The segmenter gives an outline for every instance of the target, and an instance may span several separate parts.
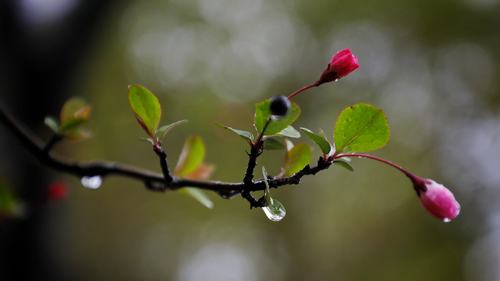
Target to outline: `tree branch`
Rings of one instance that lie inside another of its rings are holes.
[[[60,135],[56,133],[55,132],[43,148],[43,152],[47,154],[48,154],[57,143],[63,139],[63,136]]]
[[[170,175],[166,163],[166,153],[159,155],[161,164],[165,161],[165,165],[162,164],[163,175],[155,172],[138,168],[131,166],[113,162],[98,161],[82,163],[66,159],[53,155],[46,147],[40,139],[29,131],[18,124],[0,107],[0,122],[6,126],[17,139],[24,148],[43,164],[56,170],[79,177],[88,176],[94,176],[98,175],[103,177],[112,175],[126,177],[140,181],[144,183],[148,189],[155,191],[175,190],[182,187],[188,186],[216,192],[224,198],[230,198],[240,193],[265,190],[265,183],[263,179],[245,182],[225,182],[209,180],[205,181],[199,181],[170,176],[170,180],[164,175]],[[286,185],[292,185],[299,184],[302,177],[308,175],[314,175],[320,171],[328,168],[332,163],[322,157],[320,157],[316,166],[313,167],[307,166],[292,176],[283,178],[279,177],[273,177],[268,180],[270,187],[277,188]]]
[[[265,206],[265,199],[263,195],[258,201],[251,195],[250,190],[253,183],[254,173],[255,168],[257,164],[257,158],[262,154],[263,150],[263,137],[267,128],[272,120],[271,116],[266,122],[261,133],[259,135],[256,141],[251,144],[251,150],[248,155],[249,159],[243,182],[245,185],[245,189],[241,193],[242,197],[246,199],[250,204],[250,208],[261,207]]]
[[[153,151],[156,153],[160,160],[160,164],[165,182],[166,186],[167,186],[171,183],[173,179],[169,171],[167,160],[167,156],[166,152],[162,149],[161,143],[158,142],[153,145]]]

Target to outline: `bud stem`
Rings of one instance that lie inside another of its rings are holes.
[[[418,177],[401,166],[393,162],[383,158],[369,154],[359,153],[342,153],[344,154],[340,154],[334,155],[331,159],[332,161],[338,159],[346,157],[352,157],[365,158],[377,161],[383,163],[392,167],[400,171],[407,176],[410,180],[414,180],[418,178]]]
[[[318,82],[314,82],[314,83],[306,85],[292,93],[288,95],[288,98],[289,100],[301,93],[308,90],[309,89],[315,87],[316,87],[320,84]]]

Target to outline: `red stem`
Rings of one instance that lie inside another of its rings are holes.
[[[385,164],[395,168],[400,171],[411,179],[415,179],[416,177],[415,175],[405,169],[401,166],[383,158],[376,156],[368,154],[360,153],[345,153],[343,154],[333,155],[332,160],[334,160],[339,159],[345,157],[357,157],[371,159]]]
[[[317,82],[314,83],[306,85],[292,93],[288,95],[288,99],[291,99],[297,95],[311,88],[316,87],[319,85]]]

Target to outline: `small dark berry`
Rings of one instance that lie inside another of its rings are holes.
[[[272,115],[279,116],[284,116],[286,115],[291,104],[289,100],[286,96],[276,96],[272,98],[270,105],[270,111]]]

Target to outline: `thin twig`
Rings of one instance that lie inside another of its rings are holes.
[[[288,99],[291,99],[301,93],[310,89],[314,87],[316,87],[320,85],[319,82],[314,82],[314,83],[306,85],[292,93],[288,95]]]
[[[165,185],[167,186],[171,183],[173,179],[171,174],[170,174],[167,161],[167,155],[163,148],[162,149],[161,143],[158,142],[153,145],[153,150],[160,160],[160,164],[165,181]]]
[[[253,197],[250,192],[250,189],[253,183],[254,173],[255,168],[257,164],[257,158],[262,154],[263,150],[263,137],[268,127],[272,120],[270,116],[264,126],[256,141],[252,143],[250,153],[248,154],[249,158],[243,182],[247,188],[241,192],[242,197],[246,199],[250,204],[250,208],[259,207],[263,207],[265,202],[263,197],[258,200]]]
[[[56,144],[60,142],[63,138],[64,137],[59,134],[55,133],[52,136],[43,148],[43,152],[47,154],[53,149]]]

